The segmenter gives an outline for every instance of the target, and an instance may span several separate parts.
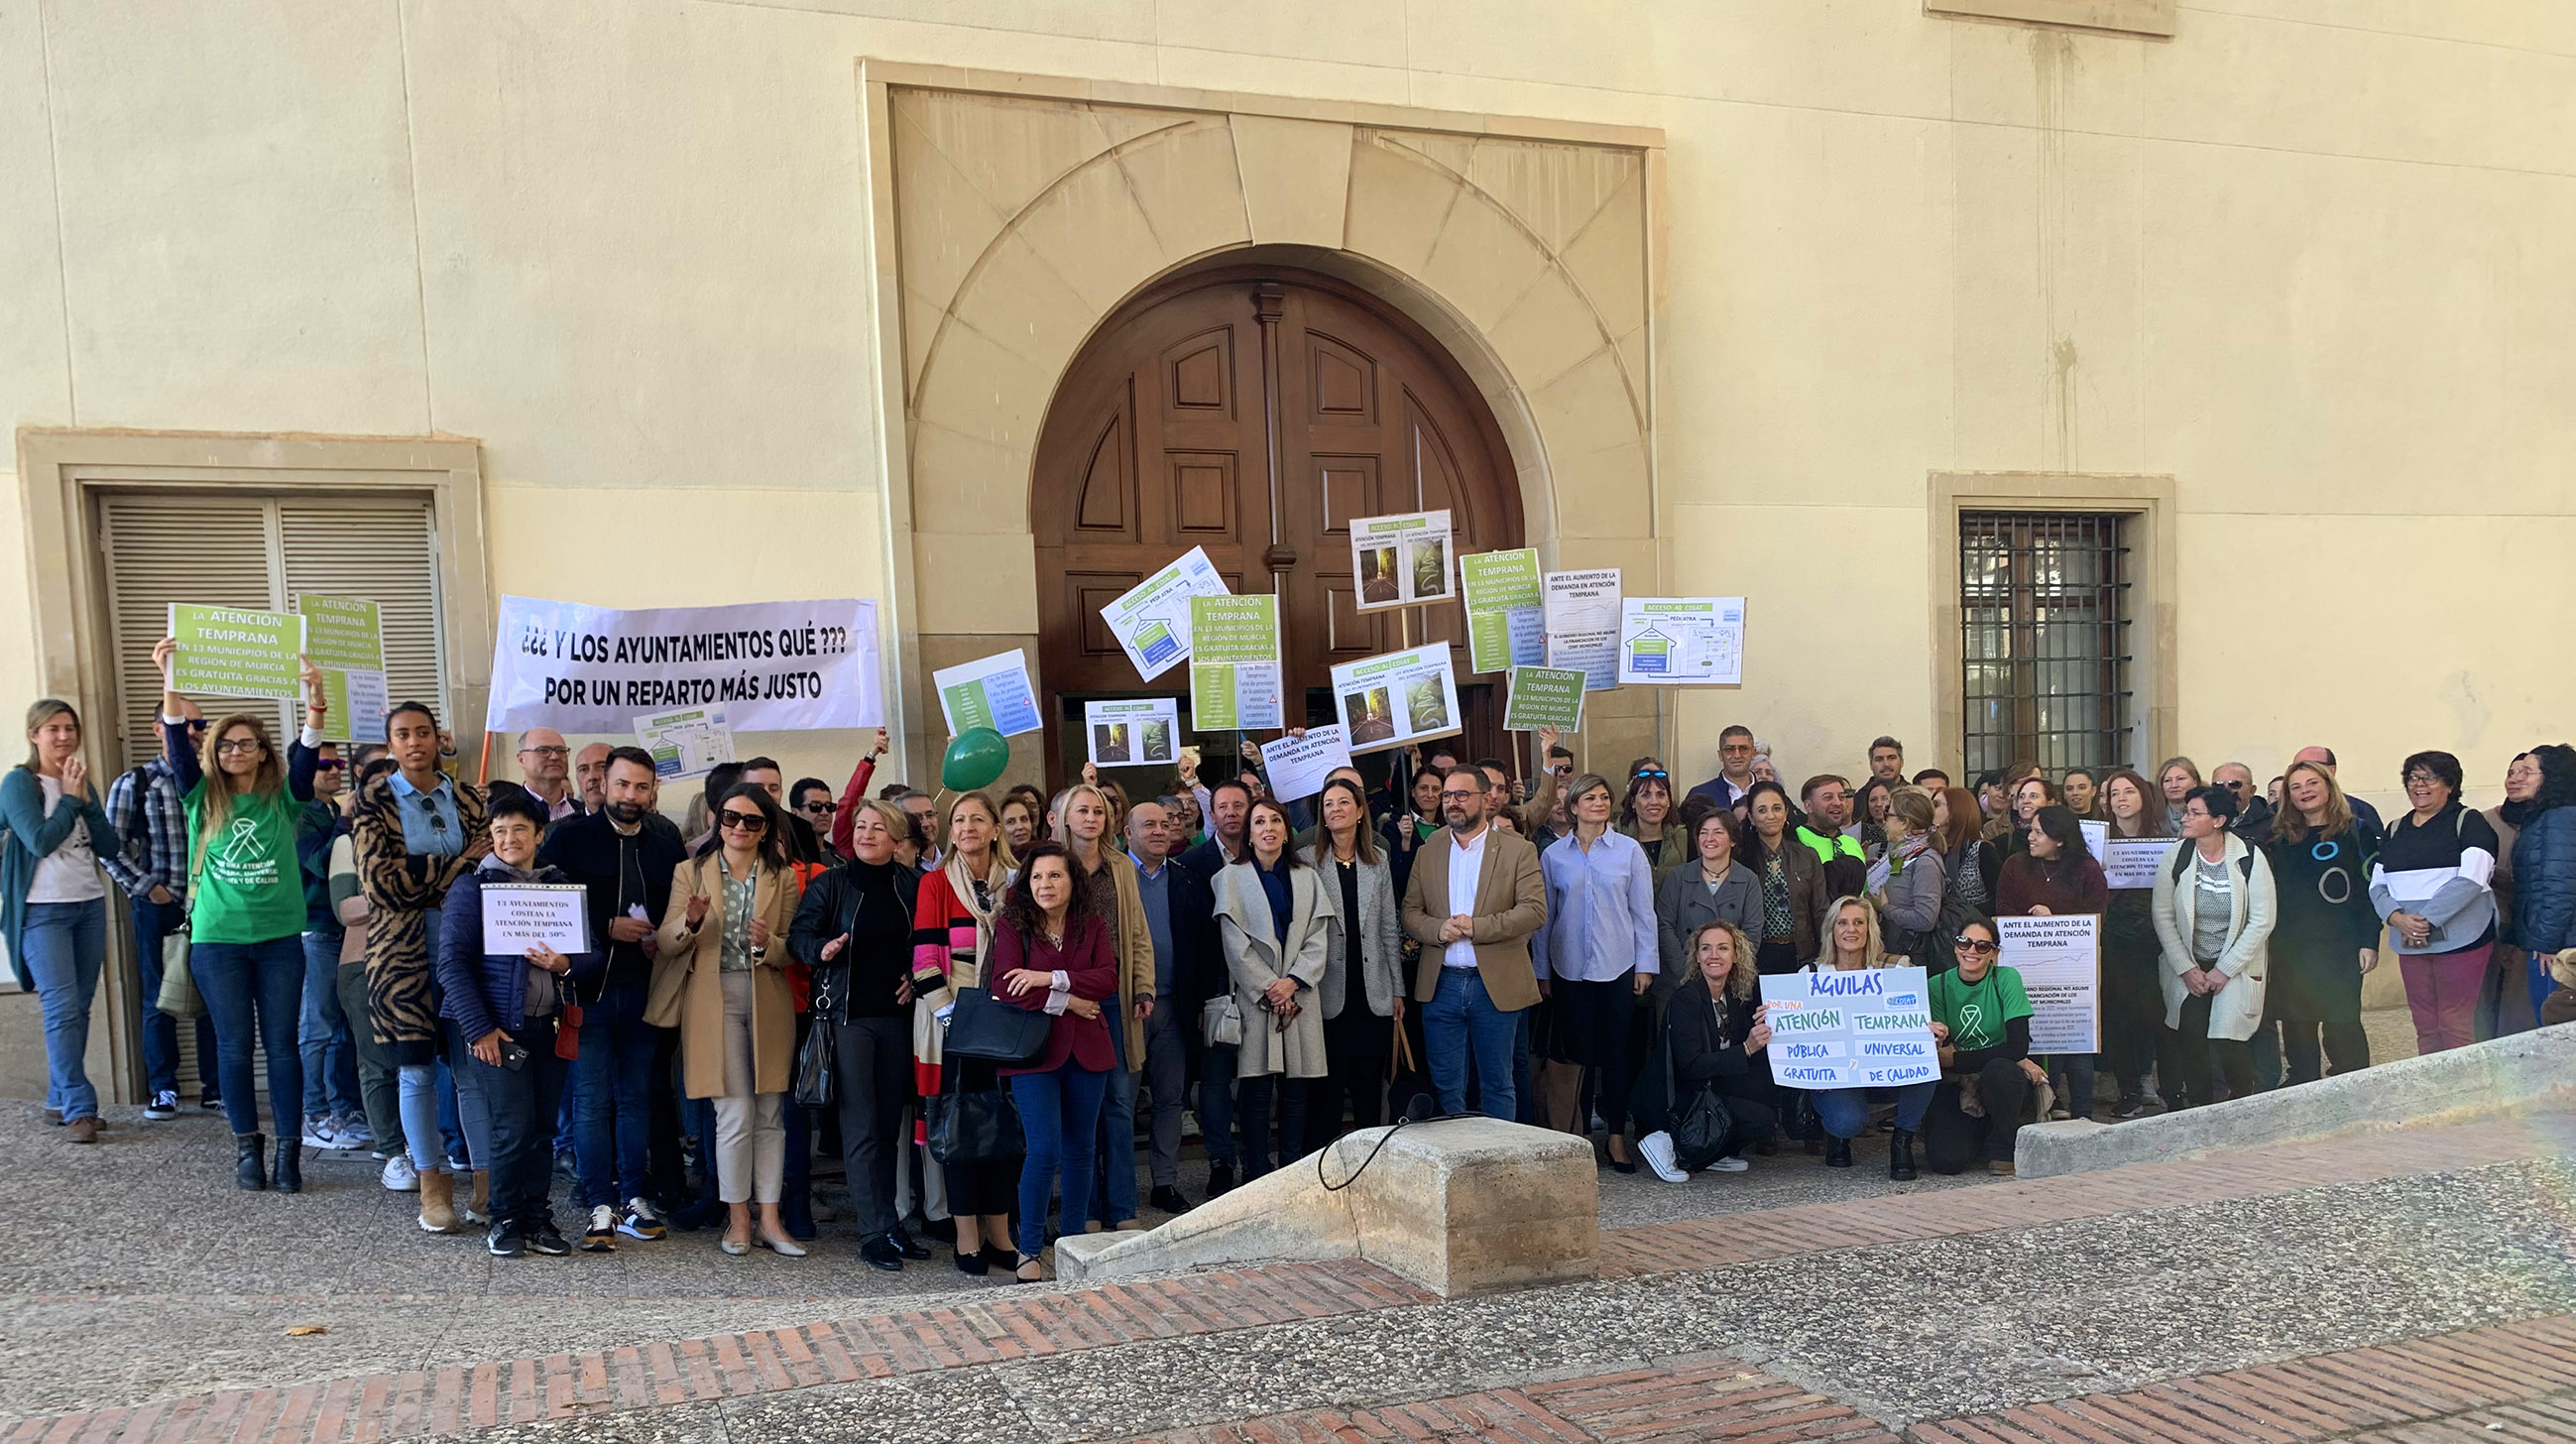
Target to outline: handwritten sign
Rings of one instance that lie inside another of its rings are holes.
[[[2001,964],[2016,969],[2031,1005],[2030,1050],[2034,1055],[2094,1053],[2100,1046],[2100,915],[2091,914],[2004,917],[1997,920]]]
[[[1938,1053],[1932,1036],[1926,971],[1910,966],[1866,970],[1769,974],[1759,980],[1773,1036],[1766,1050],[1775,1083],[1785,1087],[1813,1090],[1904,1086],[1938,1079]]]

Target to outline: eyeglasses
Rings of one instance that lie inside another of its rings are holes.
[[[219,755],[238,755],[255,753],[264,749],[265,744],[257,738],[246,739],[221,739],[216,744],[216,750]]]
[[[1955,950],[1977,956],[1999,952],[1999,943],[1984,939],[1974,939],[1964,936],[1958,936],[1953,939]]]
[[[1482,795],[1482,789],[1468,790],[1454,790],[1444,789],[1441,795],[1443,801],[1468,801]]]
[[[2221,784],[2231,790],[2241,794],[2250,790],[2252,785],[2250,782],[2240,781],[2229,781]]]
[[[760,814],[725,809],[720,815],[722,827],[756,832],[765,830],[768,825],[767,818]]]
[[[532,753],[540,757],[557,758],[569,757],[571,749],[567,746],[539,746],[522,748],[522,753]]]

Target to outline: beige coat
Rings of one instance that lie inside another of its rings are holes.
[[[1478,891],[1470,906],[1449,897],[1452,833],[1444,827],[1418,849],[1402,908],[1404,930],[1422,945],[1415,987],[1415,1001],[1429,1004],[1435,997],[1446,949],[1439,932],[1452,914],[1470,914],[1477,969],[1495,1009],[1516,1012],[1540,1001],[1529,943],[1547,917],[1546,888],[1536,848],[1523,837],[1490,828]]]
[[[1213,891],[1233,995],[1243,1017],[1243,1036],[1234,1071],[1238,1078],[1283,1074],[1292,1078],[1319,1078],[1327,1073],[1322,987],[1337,923],[1337,887],[1326,887],[1323,873],[1308,865],[1289,872],[1291,903],[1288,937],[1278,940],[1271,906],[1252,861],[1224,867],[1214,880]],[[1277,1028],[1277,1016],[1261,1007],[1263,992],[1280,977],[1293,977],[1307,985],[1299,994],[1300,1009],[1284,1032]]]
[[[693,1099],[724,1096],[725,1084],[721,950],[725,923],[721,864],[716,855],[682,862],[675,872],[666,913],[659,930],[653,994],[678,988],[685,1095]],[[767,920],[771,942],[752,968],[754,1092],[782,1093],[789,1087],[795,1048],[794,1006],[784,967],[791,957],[786,940],[801,898],[802,884],[791,869],[761,867],[755,891],[755,917]],[[687,922],[688,900],[701,894],[710,900],[706,915],[694,930]]]

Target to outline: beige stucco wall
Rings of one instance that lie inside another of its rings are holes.
[[[1659,130],[1663,264],[1652,366],[1658,551],[1671,590],[1746,592],[1754,629],[1743,691],[1682,695],[1665,712],[1680,770],[1705,773],[1719,723],[1741,717],[1778,742],[1787,769],[1855,765],[1870,734],[1933,735],[1926,478],[1936,470],[2171,474],[2178,502],[2178,744],[2209,763],[2233,752],[2267,768],[2304,740],[2327,739],[2380,791],[2403,749],[2444,744],[2490,779],[2513,748],[2562,729],[2571,690],[2544,629],[2567,608],[2576,349],[2576,15],[2554,0],[2208,0],[2163,42],[1926,17],[1919,0],[1404,0],[777,0],[194,0],[0,5],[0,422],[49,425],[467,435],[483,440],[493,587],[598,600],[708,601],[882,589],[930,550],[892,556],[885,375],[879,370],[857,58]],[[0,497],[0,593],[23,595],[29,546],[14,497]],[[814,772],[847,756],[847,737],[751,738]],[[0,633],[0,692],[24,697],[38,676],[30,642]]]

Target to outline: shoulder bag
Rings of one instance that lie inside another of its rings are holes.
[[[1054,1019],[1050,1015],[1000,1002],[987,988],[957,988],[944,1042],[944,1053],[1010,1066],[1024,1065],[1036,1059],[1045,1049]]]
[[[1698,1172],[1724,1154],[1732,1141],[1735,1119],[1714,1083],[1703,1085],[1687,1099],[1678,1093],[1669,1036],[1663,1051],[1668,1095],[1674,1102],[1673,1138],[1676,1166],[1687,1172]]]
[[[1020,1122],[1007,1089],[964,1090],[960,1086],[962,1069],[948,1069],[946,1088],[925,1100],[927,1146],[933,1158],[945,1167],[982,1167],[1013,1163],[1025,1151]]]

